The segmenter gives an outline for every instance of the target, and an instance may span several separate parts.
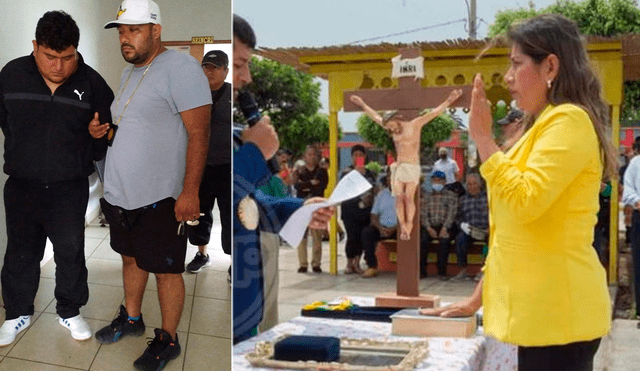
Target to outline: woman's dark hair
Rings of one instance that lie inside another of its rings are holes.
[[[559,63],[559,70],[548,91],[548,99],[551,104],[557,105],[565,103],[577,104],[587,111],[592,121],[599,140],[601,150],[604,160],[604,177],[610,179],[617,177],[617,153],[610,138],[609,108],[601,96],[601,85],[593,70],[587,54],[583,39],[575,22],[557,14],[543,14],[511,26],[506,36],[508,43],[518,45],[522,53],[532,58],[537,65],[551,54],[557,56]],[[533,124],[534,118],[527,114],[524,119],[527,129]]]
[[[234,37],[237,37],[240,41],[246,45],[251,49],[254,49],[256,45],[256,36],[252,28],[248,22],[245,19],[235,14],[233,16],[233,31]]]
[[[72,46],[77,49],[79,42],[80,33],[77,25],[70,15],[62,11],[49,11],[44,14],[37,24],[35,36],[37,45],[49,48],[57,52],[61,52]]]

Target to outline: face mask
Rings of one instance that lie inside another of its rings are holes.
[[[445,154],[441,155],[440,154],[440,158],[444,160],[447,159],[447,155]]]
[[[432,188],[435,192],[439,192],[443,190],[444,186],[445,185],[439,184],[432,184]]]

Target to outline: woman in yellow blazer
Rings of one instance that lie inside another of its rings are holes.
[[[506,38],[511,44],[510,67],[504,78],[511,95],[525,114],[526,131],[507,153],[501,152],[491,135],[491,115],[480,75],[475,78],[470,115],[470,133],[477,145],[483,164],[480,171],[487,184],[490,215],[490,247],[484,270],[484,278],[470,298],[447,308],[423,312],[448,316],[469,315],[484,305],[484,329],[486,334],[506,342],[518,345],[518,369],[522,371],[567,370],[593,370],[593,358],[601,338],[610,331],[611,312],[605,272],[592,245],[593,231],[599,206],[598,195],[602,176],[615,176],[615,150],[605,134],[609,111],[600,96],[600,84],[591,69],[577,26],[563,16],[552,14],[535,17],[511,28]]]

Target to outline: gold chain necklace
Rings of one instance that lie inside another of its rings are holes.
[[[147,67],[144,72],[142,77],[138,83],[136,87],[126,103],[120,116],[115,124],[117,126],[120,122],[128,106],[138,89],[146,75],[153,62],[151,62]],[[118,97],[115,108],[114,112],[117,112],[119,102],[128,84],[134,70],[135,66],[133,66]]]

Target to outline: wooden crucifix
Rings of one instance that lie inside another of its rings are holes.
[[[455,107],[469,107],[472,87],[468,86],[422,88],[419,79],[414,76],[398,77],[398,89],[385,89],[349,91],[344,91],[344,111],[358,111],[363,110],[376,121],[387,126],[387,122],[372,110],[394,110],[401,114],[403,120],[420,124],[419,120],[414,120],[422,109],[436,107],[440,110],[455,101]],[[398,215],[399,225],[397,243],[397,294],[385,294],[376,298],[376,305],[382,306],[405,307],[425,307],[437,305],[435,297],[419,294],[420,253],[419,238],[420,223],[419,218],[420,213],[419,186],[410,188],[413,192],[413,209],[408,205],[398,209],[399,214],[403,209],[413,211],[413,216],[403,220],[404,216]],[[419,175],[419,149],[420,125],[415,133],[417,146],[403,147],[405,158],[412,157],[412,169],[407,169],[410,173],[414,172],[416,166]],[[401,60],[414,59],[420,57],[420,50],[416,48],[401,49]],[[390,125],[386,128],[393,136],[397,154],[402,141],[394,130],[407,130]],[[408,70],[421,69],[421,65],[416,69],[415,65],[407,64],[399,68]],[[408,156],[407,152],[412,150],[416,152]],[[425,118],[425,123],[433,119]]]

